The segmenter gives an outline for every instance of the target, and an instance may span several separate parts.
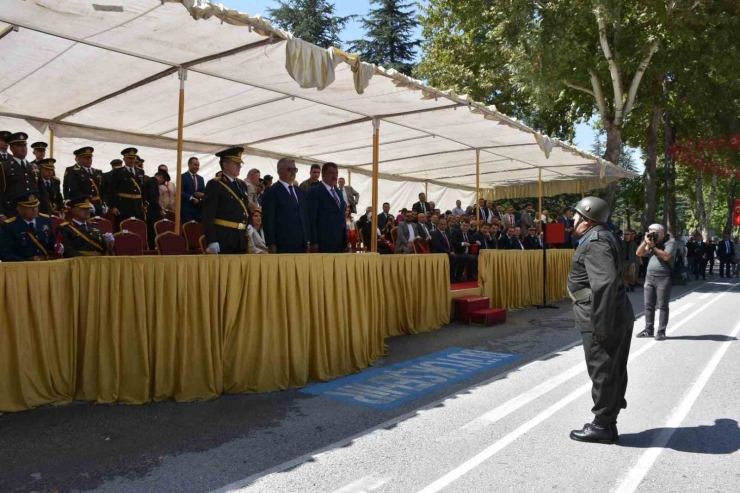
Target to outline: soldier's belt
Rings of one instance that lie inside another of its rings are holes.
[[[569,288],[567,288],[568,295],[574,303],[580,301],[587,300],[591,295],[593,291],[589,288],[584,288],[580,289],[575,292],[571,292]]]
[[[240,223],[229,221],[219,219],[215,219],[214,224],[225,227],[233,229],[243,230],[247,229],[247,223]]]
[[[141,199],[141,195],[139,194],[131,194],[121,193],[117,193],[117,197],[118,196],[122,198],[133,199]]]
[[[78,250],[78,254],[79,253],[84,256],[100,256],[104,255],[100,252],[94,251],[82,251]]]
[[[93,197],[89,200],[94,201],[99,201],[102,199],[99,197]]]

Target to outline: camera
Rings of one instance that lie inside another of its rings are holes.
[[[659,234],[656,232],[649,232],[647,233],[646,234],[646,238],[650,239],[653,243],[658,243],[659,239]]]

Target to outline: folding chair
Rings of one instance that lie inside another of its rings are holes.
[[[175,223],[167,219],[163,219],[154,223],[154,227],[155,233],[157,237],[167,232],[175,232]]]
[[[185,238],[171,231],[167,231],[159,235],[155,238],[155,242],[159,255],[184,255],[188,253],[186,242]]]
[[[188,250],[194,251],[198,251],[199,247],[199,240],[201,236],[203,236],[204,232],[202,223],[193,221],[182,224],[182,233],[186,240]]]
[[[140,236],[134,233],[126,231],[122,231],[114,234],[115,241],[114,246],[114,252],[116,256],[139,256],[143,255],[143,251],[142,240]]]
[[[107,219],[103,217],[95,217],[89,221],[96,224],[106,233],[113,233],[114,231],[112,222]]]

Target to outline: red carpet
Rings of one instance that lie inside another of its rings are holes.
[[[478,288],[478,282],[469,282],[465,283],[459,283],[451,284],[450,286],[450,290],[453,291]]]

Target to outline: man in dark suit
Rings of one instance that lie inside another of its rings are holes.
[[[450,283],[456,283],[461,282],[460,277],[462,270],[459,265],[458,258],[452,246],[452,242],[447,234],[447,221],[445,217],[440,217],[437,226],[437,231],[433,232],[431,241],[433,253],[443,253],[447,255],[450,265]]]
[[[691,236],[686,246],[687,250],[687,260],[690,266],[692,273],[697,281],[699,277],[699,267],[701,264],[701,235],[697,232],[695,235]]]
[[[508,227],[507,234],[505,238],[506,249],[511,250],[524,250],[524,247],[521,242],[519,238],[516,234],[516,227]]]
[[[263,227],[269,253],[306,253],[310,235],[305,192],[299,187],[293,186],[297,170],[294,160],[287,158],[281,158],[276,165],[279,179],[277,183],[265,190],[262,201]]]
[[[9,218],[15,216],[16,200],[20,195],[32,192],[39,201],[42,210],[50,210],[49,200],[45,189],[39,189],[38,184],[39,174],[37,169],[26,160],[28,149],[27,143],[28,135],[22,132],[18,132],[7,137],[7,143],[12,154],[4,161],[0,163],[0,226]]]
[[[417,221],[418,225],[417,229],[419,232],[419,236],[424,239],[430,238],[431,234],[431,224],[428,222],[426,214],[420,213],[417,217]]]
[[[382,232],[388,223],[388,221],[394,219],[390,211],[390,203],[386,202],[382,204],[383,212],[378,215],[378,227]]]
[[[64,206],[64,202],[61,191],[61,184],[59,178],[54,176],[55,164],[56,160],[52,158],[39,159],[37,163],[40,169],[41,175],[38,184],[39,188],[45,188],[49,199],[50,210],[42,210],[41,212],[48,215],[53,215],[61,217]]]
[[[144,172],[137,168],[138,158],[136,148],[126,148],[121,153],[123,157],[124,166],[113,171],[112,188],[111,193],[108,194],[112,201],[109,205],[112,211],[121,221],[133,217],[144,221],[143,195],[144,177]]]
[[[206,253],[213,254],[246,254],[248,249],[248,233],[247,228],[250,214],[246,189],[246,184],[238,178],[242,165],[243,147],[234,147],[215,153],[220,160],[220,165],[223,172],[221,178],[215,178],[207,183],[203,204],[203,225],[207,244]]]
[[[712,270],[715,258],[716,249],[716,245],[714,245],[708,236],[703,239],[700,249],[701,253],[701,261],[699,271],[702,275],[702,279],[706,280],[706,274],[707,266],[709,263],[710,269],[709,275],[713,274]]]
[[[719,266],[720,278],[732,278],[732,266],[734,262],[735,254],[734,246],[729,234],[724,233],[722,241],[717,244],[717,255],[719,259]]]
[[[306,194],[313,188],[319,186],[321,182],[320,178],[321,172],[321,166],[317,164],[312,164],[310,170],[310,177],[299,185],[299,187]]]
[[[114,200],[111,199],[111,192],[113,189],[113,179],[114,171],[122,167],[124,162],[120,159],[115,159],[110,161],[111,170],[102,174],[103,192],[103,199],[106,205],[110,207],[110,205]]]
[[[464,267],[467,272],[467,282],[477,281],[478,258],[470,253],[470,248],[473,244],[472,235],[469,230],[471,225],[468,220],[464,219],[461,224],[460,229],[452,233],[451,240],[456,256],[458,259],[460,269],[458,278],[462,277]]]
[[[426,201],[426,197],[425,193],[421,193],[417,196],[419,197],[419,201],[412,206],[412,210],[418,213],[424,213],[431,212],[430,204]]]
[[[159,201],[159,186],[171,180],[167,171],[160,170],[155,173],[155,176],[147,179],[145,183],[144,193],[147,204],[147,215],[148,236],[149,248],[153,250],[156,248],[156,232],[154,226],[155,223],[165,218],[165,212],[161,207]]]
[[[483,222],[481,224],[480,231],[473,235],[472,241],[479,246],[479,250],[496,249],[498,248],[497,242],[496,238],[492,235],[490,230],[492,226],[487,223]]]
[[[188,161],[188,171],[184,173],[181,178],[181,220],[183,223],[195,220],[195,221],[201,221],[201,202],[204,196],[205,184],[203,177],[198,174],[200,164],[197,157],[191,157]]]
[[[95,207],[94,215],[99,216],[105,213],[102,199],[104,192],[105,194],[103,173],[99,170],[92,167],[94,148],[87,146],[74,151],[76,165],[66,168],[64,175],[63,188],[65,192],[65,197],[74,198],[81,196],[89,196],[91,202]]]
[[[528,228],[528,234],[524,238],[522,243],[525,250],[538,250],[543,248],[543,246],[540,242],[540,238],[536,235],[536,229],[533,225]]]
[[[574,224],[571,215],[572,213],[570,208],[566,207],[563,212],[562,216],[557,219],[557,222],[564,224],[565,230],[565,240],[561,247],[561,248],[568,249],[573,247],[572,239],[572,235]]]
[[[337,189],[338,173],[338,166],[330,161],[322,166],[321,175],[322,182],[320,186],[312,188],[308,193],[306,199],[308,214],[311,253],[342,253],[347,251],[348,241],[345,213],[347,205]]]
[[[485,198],[479,198],[478,205],[478,213],[482,222],[490,222],[490,219],[492,219],[492,211],[487,207]]]

